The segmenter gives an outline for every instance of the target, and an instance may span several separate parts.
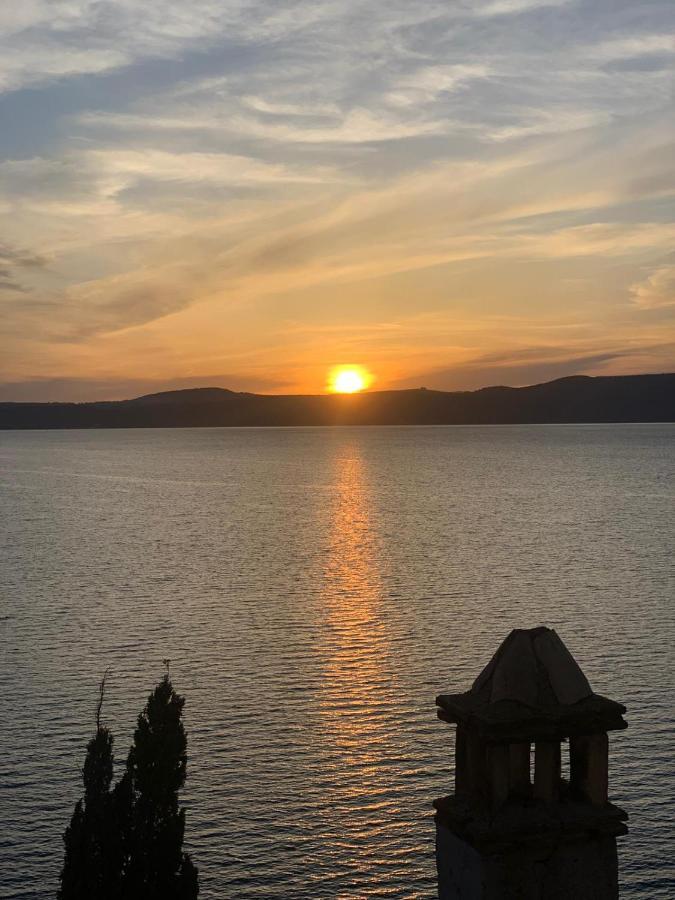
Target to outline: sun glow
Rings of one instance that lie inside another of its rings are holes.
[[[358,366],[337,366],[329,372],[328,387],[329,391],[337,393],[356,393],[367,388],[372,380],[370,373],[362,367]]]

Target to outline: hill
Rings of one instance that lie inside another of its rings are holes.
[[[171,391],[120,401],[81,403],[0,403],[0,429],[161,427],[343,425],[399,425],[622,422],[675,422],[675,374],[604,377],[575,376],[526,387],[491,387],[469,392],[445,392],[425,389],[371,392],[349,395],[265,395],[233,392],[218,387]]]

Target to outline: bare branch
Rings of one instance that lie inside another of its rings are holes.
[[[100,728],[100,718],[103,704],[104,700],[105,688],[105,684],[109,669],[106,670],[100,683],[99,690],[99,701],[97,706],[96,719],[96,726],[98,731]]]

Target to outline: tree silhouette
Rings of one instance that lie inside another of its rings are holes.
[[[105,688],[105,675],[101,683],[96,719],[96,732],[88,745],[83,771],[84,797],[77,802],[69,826],[64,834],[65,853],[58,900],[77,900],[94,897],[109,900],[119,897],[119,890],[122,864],[119,825],[110,788],[113,775],[113,737],[109,730],[101,725],[100,718]]]
[[[181,717],[185,699],[175,694],[168,673],[154,690],[139,718],[125,773],[111,791],[113,772],[113,736],[100,722],[106,678],[101,683],[95,734],[89,743],[83,771],[84,797],[77,802],[69,826],[64,834],[65,854],[58,900],[190,900],[198,896],[198,871],[182,848],[186,812],[178,806],[178,793],[186,781],[187,741]]]
[[[139,718],[127,764],[134,795],[131,831],[131,856],[126,885],[136,894],[152,900],[196,897],[198,893],[197,871],[187,854],[182,851],[185,823],[185,811],[178,806],[178,792],[186,781],[187,741],[181,717],[185,699],[174,692],[168,673],[154,690]]]

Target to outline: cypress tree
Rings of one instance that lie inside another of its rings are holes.
[[[179,808],[178,793],[185,781],[187,760],[187,741],[181,717],[185,699],[174,692],[168,672],[150,696],[139,718],[127,764],[127,771],[133,791],[133,809],[131,815],[130,853],[128,867],[124,877],[125,897],[142,897],[146,900],[192,900],[198,896],[198,874],[188,855],[182,851],[185,822],[185,810]]]
[[[112,791],[113,763],[113,736],[100,722],[106,677],[101,683],[96,719],[96,733],[89,743],[83,770],[84,797],[77,802],[70,823],[64,835],[65,854],[57,900],[195,900],[199,894],[198,871],[182,848],[186,812],[178,806],[178,793],[185,781],[187,761],[187,741],[181,717],[185,700],[174,692],[168,673],[151,694],[138,722],[124,774]]]
[[[64,835],[65,852],[63,869],[60,876],[61,886],[57,895],[60,900],[89,900],[94,897],[104,900],[112,900],[119,897],[121,862],[119,854],[120,846],[117,822],[112,809],[112,797],[110,789],[113,775],[113,738],[109,730],[101,725],[100,717],[104,694],[105,676],[101,683],[96,719],[96,732],[88,745],[83,771],[84,797],[77,802],[70,823]]]
[[[64,862],[60,875],[61,885],[57,893],[58,900],[85,900],[89,893],[88,858],[84,809],[82,800],[78,800],[75,807],[70,823],[65,832],[63,838],[65,847]]]

